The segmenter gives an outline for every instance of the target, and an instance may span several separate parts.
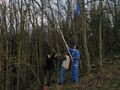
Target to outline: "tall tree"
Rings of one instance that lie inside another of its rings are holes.
[[[83,32],[84,44],[84,51],[86,56],[87,62],[88,72],[92,71],[91,70],[90,61],[90,55],[88,50],[87,41],[88,43],[87,38],[87,26],[86,15],[85,4],[85,0],[82,0],[82,7],[83,5],[82,10],[82,25],[83,23],[82,28]]]
[[[100,67],[102,67],[103,61],[103,56],[102,43],[102,13],[103,15],[102,10],[103,6],[102,5],[102,0],[100,0],[99,3],[99,14],[100,18],[99,27],[99,51],[100,63]]]

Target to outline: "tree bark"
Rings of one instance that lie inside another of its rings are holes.
[[[104,66],[103,65],[103,56],[102,43],[102,0],[100,0],[100,5],[99,3],[100,7],[100,10],[99,8],[100,11],[99,10],[100,17],[99,32],[99,51],[100,63],[100,67]]]
[[[84,50],[86,57],[87,61],[88,73],[91,71],[90,62],[90,57],[87,44],[87,25],[85,11],[84,0],[83,1],[83,12],[82,19],[83,27],[82,25],[83,30],[83,34],[84,42]]]

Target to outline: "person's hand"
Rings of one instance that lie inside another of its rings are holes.
[[[58,57],[58,54],[55,54],[55,57]]]
[[[58,53],[58,56],[61,56],[61,53]]]
[[[56,57],[60,56],[61,54],[60,53],[56,53],[55,56]]]
[[[73,62],[73,59],[70,60]]]
[[[67,47],[68,47],[67,43],[66,46]]]

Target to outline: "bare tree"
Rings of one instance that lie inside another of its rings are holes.
[[[82,6],[83,4],[82,11],[82,19],[83,27],[82,25],[83,30],[83,34],[84,42],[84,51],[86,56],[87,62],[88,72],[92,71],[91,70],[90,61],[90,57],[87,44],[87,28],[86,15],[85,11],[84,0],[82,0]]]
[[[100,67],[102,67],[103,61],[103,56],[102,43],[102,8],[103,8],[102,4],[102,0],[100,0],[99,5],[100,10],[99,8],[100,12],[99,10],[100,19],[99,30],[99,50],[100,62]]]

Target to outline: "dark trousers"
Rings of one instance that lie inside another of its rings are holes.
[[[46,73],[47,85],[51,85],[52,72],[53,71],[48,69],[47,68]]]

